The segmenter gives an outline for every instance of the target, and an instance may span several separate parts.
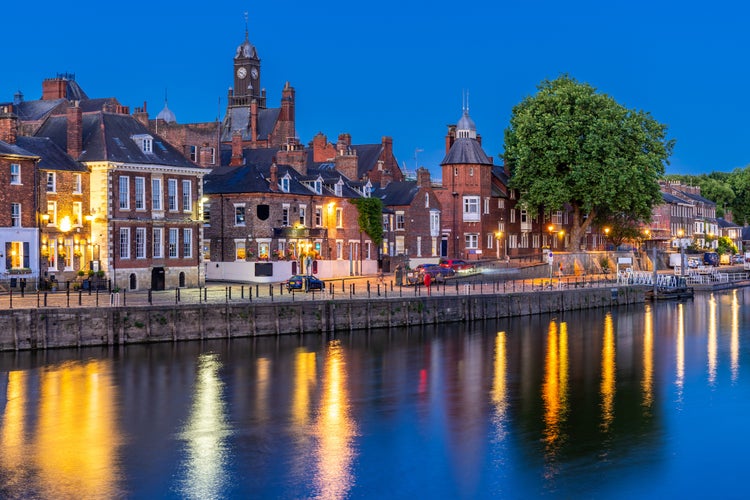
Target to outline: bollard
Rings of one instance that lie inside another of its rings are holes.
[[[175,290],[177,290],[177,296],[178,302],[181,301],[181,290],[179,287]]]
[[[175,305],[179,304],[178,303],[178,289],[175,289]]]
[[[272,284],[269,284],[269,289],[271,301],[272,303],[274,300],[273,288]]]
[[[253,297],[252,291],[252,287],[250,285],[248,288],[248,295],[249,301],[253,302],[252,301],[252,297]]]
[[[204,287],[204,302],[208,302],[207,299],[207,287]]]
[[[126,306],[126,303],[127,289],[123,289],[123,306]]]
[[[69,309],[70,305],[70,289],[68,288],[66,288],[66,305]]]
[[[37,294],[37,308],[41,307],[40,306],[40,292],[37,288],[36,296]]]
[[[244,299],[244,285],[242,285],[241,288],[241,299]]]
[[[100,306],[99,305],[99,289],[97,286],[96,295],[96,307]],[[46,304],[46,292],[45,294],[45,306]]]
[[[152,289],[149,289],[148,292],[148,301],[149,305],[152,305]],[[199,291],[199,295],[200,297],[200,293]]]
[[[13,307],[13,289],[11,288],[9,288],[9,308],[12,309]]]
[[[78,305],[81,306],[82,304],[82,292],[79,288],[78,301]]]
[[[45,290],[44,297],[44,307],[47,307],[47,293]]]

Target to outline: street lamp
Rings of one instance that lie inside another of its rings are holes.
[[[500,242],[503,234],[502,231],[497,231],[495,232],[495,236],[497,243],[497,249],[496,253],[498,261],[500,258],[500,250],[501,244]]]

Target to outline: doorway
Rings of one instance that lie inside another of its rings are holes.
[[[156,291],[165,290],[165,271],[163,267],[156,267],[152,269],[151,284],[151,289]]]

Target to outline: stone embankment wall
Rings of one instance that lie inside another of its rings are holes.
[[[134,307],[47,309],[17,309],[0,311],[0,351],[107,345],[289,334],[333,332],[498,318],[640,303],[645,301],[643,290],[632,287],[621,287],[462,296],[442,296],[361,300],[314,301],[214,305],[199,304],[168,307]]]

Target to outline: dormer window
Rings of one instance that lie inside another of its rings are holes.
[[[366,198],[370,198],[372,194],[372,190],[373,190],[371,182],[368,180],[367,184],[364,186],[363,191],[363,196]]]
[[[342,196],[343,186],[343,182],[340,178],[339,180],[334,186],[334,192],[335,196],[341,197]]]
[[[314,180],[313,188],[314,186],[314,192],[317,194],[322,194],[322,179],[318,178],[315,182]]]
[[[281,179],[280,184],[280,188],[282,192],[288,193],[290,189],[290,176],[287,174]]]
[[[142,152],[147,153],[153,153],[153,137],[148,134],[138,134],[131,137],[139,146]]]

